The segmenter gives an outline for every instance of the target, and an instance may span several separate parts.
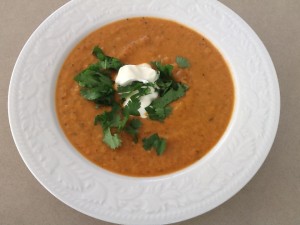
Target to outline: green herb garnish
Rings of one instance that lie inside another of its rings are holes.
[[[108,128],[119,128],[121,122],[121,118],[120,111],[121,109],[119,105],[115,103],[112,108],[111,111],[108,112],[106,111],[101,114],[97,115],[94,120],[94,123],[95,125],[100,124],[104,130]]]
[[[142,124],[140,120],[136,119],[132,119],[124,129],[124,131],[131,135],[132,137],[133,135],[133,140],[136,144],[138,141],[138,136],[139,128],[140,128]]]
[[[178,67],[182,68],[186,68],[190,67],[190,65],[189,61],[185,58],[181,56],[177,56],[176,58],[176,62],[178,66]]]
[[[96,105],[96,109],[102,106],[111,106],[111,111],[106,111],[96,116],[94,120],[94,125],[101,125],[103,133],[103,142],[108,145],[111,149],[115,149],[121,146],[122,142],[120,133],[125,132],[132,136],[134,142],[137,143],[139,130],[142,124],[141,121],[135,118],[130,118],[130,116],[140,116],[139,109],[141,105],[140,98],[151,93],[151,89],[155,89],[159,93],[159,97],[144,109],[147,111],[149,119],[163,122],[171,113],[172,109],[169,104],[184,96],[188,88],[186,85],[176,81],[173,77],[173,66],[169,64],[163,64],[157,61],[151,62],[159,75],[159,79],[154,83],[145,83],[136,81],[126,86],[117,86],[117,92],[123,101],[128,101],[125,107],[120,106],[122,102],[116,102],[115,97],[114,81],[112,80],[111,75],[114,71],[117,72],[123,64],[119,59],[105,55],[102,49],[97,46],[93,50],[93,55],[99,60],[95,63],[90,65],[78,74],[74,79],[80,87],[80,95],[89,101],[93,101]],[[157,155],[162,155],[166,148],[166,140],[160,137],[156,133],[142,140],[144,149],[150,151],[153,147],[156,151]],[[190,66],[188,60],[180,56],[176,56],[176,62],[180,68],[186,68]]]
[[[157,133],[154,134],[147,138],[145,138],[141,141],[143,141],[143,146],[145,150],[151,150],[153,147],[156,151],[157,155],[162,155],[166,148],[166,140],[162,138],[159,137]]]
[[[124,109],[124,111],[130,115],[136,116],[140,116],[140,114],[138,110],[140,108],[141,104],[139,98],[136,97],[138,96],[132,96],[129,100],[127,104]]]
[[[144,83],[137,81],[133,82],[132,83],[132,84],[125,86],[118,86],[118,90],[117,88],[118,93],[124,101],[127,97],[129,97],[134,95],[138,98],[140,98],[140,97],[151,93],[151,91],[150,87],[154,87],[154,84],[150,83]]]
[[[80,92],[83,97],[88,100],[93,101],[98,104],[108,105],[112,105],[114,95],[113,82],[110,77],[109,77],[98,72],[97,72],[90,70],[85,70],[74,78],[81,88]]]
[[[161,122],[171,114],[172,108],[168,105],[172,102],[184,96],[188,88],[187,85],[181,83],[176,81],[173,77],[172,73],[173,69],[173,66],[168,64],[164,65],[160,62],[152,62],[152,66],[153,64],[159,72],[159,79],[155,83],[158,88],[158,90],[160,97],[155,100],[147,107],[144,109],[147,111],[148,115],[151,120],[157,120]]]
[[[93,49],[93,54],[100,60],[94,64],[89,65],[86,69],[79,73],[74,79],[78,83],[81,88],[80,92],[83,97],[88,100],[95,102],[98,106],[105,105],[111,106],[114,101],[114,95],[115,91],[113,87],[113,82],[110,76],[112,70],[117,70],[123,65],[118,59],[105,55],[101,49],[97,46]]]
[[[187,91],[188,87],[185,85],[181,83],[176,84],[178,85],[176,89],[172,88],[167,91],[163,96],[159,98],[154,100],[151,104],[150,107],[161,108],[166,106],[172,102],[175,101],[180,98],[184,96],[186,91]]]
[[[119,114],[120,108],[117,104],[114,104],[111,111],[109,112],[105,112],[95,117],[94,122],[95,125],[100,124],[103,130],[103,142],[107,144],[110,148],[115,149],[121,146],[121,140],[117,132],[113,134],[112,133],[112,128],[119,128],[121,122],[121,118]]]
[[[173,66],[169,64],[167,64],[163,65],[161,62],[157,61],[154,61],[150,63],[159,71],[161,78],[161,79],[165,79],[171,77],[172,77]]]
[[[160,121],[162,122],[171,114],[172,110],[173,109],[169,106],[163,107],[154,107],[150,105],[144,109],[147,111],[149,118],[149,119],[154,120]]]
[[[103,132],[103,142],[107,144],[111,149],[115,149],[121,146],[122,141],[121,140],[118,134],[118,133],[113,134],[112,136],[111,131],[110,129],[105,129]]]
[[[100,49],[97,45],[93,50],[93,55],[95,55],[100,61],[100,68],[106,70],[108,69],[119,70],[119,68],[123,66],[123,64],[119,59],[105,55],[101,48]]]
[[[101,114],[96,116],[94,122],[95,125],[100,124],[103,130],[103,142],[107,144],[110,148],[114,149],[120,147],[122,142],[119,135],[123,130],[133,136],[133,141],[136,142],[138,141],[138,131],[142,124],[139,119],[134,119],[128,122],[129,118],[128,110],[127,112],[125,107],[125,109],[121,109],[121,107],[115,103],[112,108],[112,110],[108,112],[104,112]]]

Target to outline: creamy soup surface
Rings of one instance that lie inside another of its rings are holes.
[[[232,77],[224,59],[218,51],[207,39],[191,29],[175,22],[156,18],[141,17],[121,20],[104,26],[85,37],[70,53],[63,65],[58,78],[56,92],[56,111],[61,126],[67,138],[82,155],[99,166],[112,172],[130,176],[156,176],[171,173],[187,167],[200,159],[213,148],[225,131],[229,123],[234,105],[234,87]],[[173,112],[163,123],[147,119],[140,119],[142,123],[139,134],[139,140],[137,144],[132,141],[132,137],[122,132],[122,146],[116,150],[112,150],[102,142],[102,130],[100,125],[94,126],[94,117],[105,110],[110,111],[109,107],[96,109],[95,104],[85,99],[80,96],[80,89],[74,78],[78,73],[97,60],[91,53],[95,45],[100,46],[107,55],[118,58],[125,64],[135,64],[148,63],[152,61],[161,61],[162,63],[174,65],[173,73],[176,80],[188,85],[189,89],[184,97],[172,103]],[[155,132],[167,140],[167,147],[163,155],[158,156],[155,151],[144,151],[141,139],[149,136]],[[186,69],[180,69],[175,62],[176,56],[183,56],[189,60],[191,66]]]

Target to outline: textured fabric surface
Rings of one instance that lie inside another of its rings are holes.
[[[300,153],[299,149],[300,143],[300,120],[298,115],[300,111],[300,17],[300,1],[296,0],[220,0],[243,18],[255,31],[264,43],[271,56],[277,71],[281,93],[281,114],[278,132],[273,146],[268,157],[262,167],[253,179],[235,196],[217,208],[201,216],[176,224],[189,225],[196,225],[200,224],[211,225],[293,225],[300,224]],[[10,132],[7,113],[7,95],[9,82],[14,64],[21,49],[30,35],[45,18],[67,1],[63,0],[42,1],[38,0],[27,1],[17,0],[12,1],[2,0],[0,4],[0,109],[0,154],[0,225],[10,225],[25,224],[36,225],[57,224],[72,225],[83,224],[87,225],[94,224],[104,225],[109,223],[93,219],[72,209],[58,200],[39,184],[24,164],[15,146]]]

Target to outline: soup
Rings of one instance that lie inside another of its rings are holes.
[[[204,37],[193,30],[175,22],[156,18],[141,17],[124,19],[104,26],[85,37],[71,52],[65,61],[60,72],[57,82],[56,95],[56,111],[61,126],[67,138],[78,151],[86,158],[104,169],[120,174],[130,176],[156,176],[170,173],[180,170],[198,161],[214,147],[225,131],[229,123],[234,105],[234,87],[232,77],[224,59],[215,47]],[[97,45],[101,47],[106,54],[120,59],[123,63],[135,65],[155,61],[174,65],[173,75],[176,80],[188,85],[189,89],[183,98],[171,103],[173,109],[171,114],[162,122],[145,119],[141,119],[142,125],[139,132],[139,137],[147,137],[155,132],[167,140],[167,147],[164,153],[159,156],[153,151],[145,151],[141,141],[134,143],[131,137],[125,133],[121,134],[122,146],[114,151],[102,142],[102,127],[93,125],[95,116],[110,109],[107,107],[96,108],[94,103],[86,100],[80,96],[80,88],[74,80],[76,75],[97,59],[90,52]],[[174,63],[177,56],[183,56],[189,60],[190,66],[184,70]]]

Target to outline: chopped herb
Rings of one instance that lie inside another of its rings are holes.
[[[154,107],[164,107],[171,103],[172,102],[184,96],[186,91],[189,88],[185,85],[180,83],[178,83],[178,87],[177,90],[173,89],[173,88],[168,90],[165,94],[165,95],[159,98],[154,100],[151,104]]]
[[[133,92],[137,90],[142,87],[143,83],[141,82],[133,82],[132,84],[125,86],[118,86],[118,90],[117,88],[118,94],[122,97],[120,98],[125,99],[133,94]]]
[[[122,118],[118,126],[119,131],[120,130],[123,130],[127,123],[129,119],[129,115],[128,111],[123,110],[122,112],[123,116],[123,120]]]
[[[122,99],[125,99],[133,95],[136,95],[136,97],[140,98],[140,97],[151,93],[151,91],[150,87],[154,87],[155,86],[151,83],[145,83],[136,81],[131,84],[126,86],[118,86],[118,88],[117,90]]]
[[[78,83],[81,88],[80,92],[83,97],[88,100],[95,102],[98,106],[105,105],[111,106],[114,101],[114,95],[115,91],[113,87],[113,82],[110,76],[110,69],[118,70],[123,64],[119,60],[109,56],[106,56],[100,48],[96,46],[93,51],[93,54],[100,60],[102,60],[90,65],[73,79]]]
[[[133,140],[136,144],[138,141],[138,136],[139,128],[140,128],[142,124],[140,120],[136,119],[132,119],[124,129],[124,131],[131,135],[132,137],[133,135]]]
[[[105,60],[106,57],[104,53],[100,47],[99,46],[95,46],[92,52],[93,55],[95,56],[101,61]]]
[[[119,133],[123,130],[133,136],[134,143],[138,141],[138,132],[141,125],[141,123],[138,119],[134,119],[132,120],[128,123],[129,116],[128,112],[124,109],[123,112],[120,107],[120,106],[115,103],[112,108],[112,110],[108,112],[104,112],[101,114],[96,116],[94,120],[94,125],[100,124],[103,130],[104,137],[103,138],[103,142],[107,144],[110,148],[114,149],[120,147],[121,145],[121,140],[119,136]],[[116,132],[112,135],[111,131],[112,128],[118,128]]]
[[[156,84],[158,87],[159,96],[161,96],[165,95],[165,94],[172,86],[174,82],[173,80],[169,80],[164,82],[162,79],[158,79],[156,82]]]
[[[184,96],[188,88],[186,85],[176,81],[173,77],[173,65],[167,64],[163,64],[158,61],[151,62],[153,66],[157,71],[159,77],[155,83],[145,83],[136,81],[129,85],[125,86],[118,86],[117,91],[123,101],[128,101],[124,109],[120,105],[121,102],[116,102],[115,97],[115,91],[113,86],[114,82],[110,76],[113,71],[118,71],[123,64],[119,59],[106,55],[100,47],[96,46],[93,50],[93,55],[99,60],[95,63],[90,65],[78,74],[74,79],[80,87],[80,94],[86,99],[95,103],[97,108],[104,106],[112,106],[111,111],[106,111],[96,116],[94,120],[95,125],[101,125],[103,132],[103,142],[108,145],[111,149],[115,149],[121,146],[122,142],[120,135],[122,132],[126,132],[133,137],[133,141],[137,144],[139,130],[142,124],[140,120],[136,119],[131,119],[130,116],[140,116],[139,109],[141,105],[140,98],[151,93],[153,88],[159,93],[159,98],[155,99],[149,106],[145,108],[151,120],[163,121],[171,114],[172,110],[169,104]],[[166,140],[160,137],[156,133],[142,140],[145,150],[151,150],[153,147],[156,151],[157,155],[162,155],[166,148]],[[185,68],[189,67],[189,63],[187,59],[177,55],[176,62],[180,68]]]
[[[166,140],[164,138],[160,138],[156,132],[155,134],[154,134],[147,138],[145,138],[141,141],[143,141],[143,146],[146,151],[151,150],[153,147],[156,151],[157,155],[162,155],[165,150],[166,146]]]
[[[104,130],[108,128],[114,127],[115,128],[119,128],[121,121],[121,117],[119,113],[120,112],[120,108],[119,105],[115,104],[114,104],[111,111],[109,112],[104,112],[101,114],[96,116],[94,120],[94,123],[95,125],[100,124]]]
[[[154,100],[149,106],[145,108],[148,114],[150,119],[154,120],[163,121],[166,117],[170,115],[172,110],[170,106],[167,105],[183,96],[184,96],[186,91],[189,88],[185,85],[178,82],[178,86],[177,90],[173,89],[173,88],[168,90],[163,96],[159,98]]]
[[[106,106],[110,106],[115,102],[114,97],[114,95],[110,94],[112,95],[105,96],[101,98],[94,100],[94,101],[98,106],[99,108],[102,105]]]
[[[83,97],[88,100],[95,101],[101,98],[111,94],[113,93],[113,91],[109,89],[104,91],[102,87],[94,87],[92,88],[81,89],[80,94],[81,92],[82,97]]]
[[[164,65],[160,62],[158,61],[154,61],[150,63],[158,70],[160,74],[160,78],[163,79],[170,79],[172,76],[173,66],[169,64]]]
[[[173,109],[169,106],[163,107],[154,107],[150,105],[144,109],[147,111],[149,118],[149,119],[153,120],[157,120],[162,122],[166,118],[171,114],[172,110]]]
[[[107,76],[102,74],[98,71],[94,71],[93,69],[89,69],[90,67],[87,68],[87,69],[77,75],[74,79],[79,85],[79,86],[88,88],[102,86],[111,86],[113,82],[110,77]],[[91,68],[93,65],[92,63]]]
[[[187,68],[191,66],[190,65],[189,61],[185,58],[181,56],[177,56],[176,58],[176,62],[179,67],[185,69],[183,68]]]
[[[107,144],[110,148],[115,149],[121,146],[121,142],[122,142],[118,134],[113,134],[112,136],[111,130],[108,128],[103,131],[103,142]]]
[[[94,122],[95,125],[99,124],[102,126],[103,132],[103,142],[107,144],[110,148],[115,149],[121,146],[121,140],[118,134],[117,133],[113,134],[111,132],[111,128],[120,126],[119,125],[121,119],[119,114],[116,113],[119,111],[119,106],[116,104],[114,104],[112,110],[109,112],[105,112],[95,117]]]
[[[132,96],[129,100],[126,106],[125,105],[124,111],[126,111],[129,115],[140,116],[140,114],[138,110],[140,108],[141,104],[139,98],[135,97],[137,96]]]
[[[93,55],[95,55],[100,61],[100,68],[106,70],[108,69],[119,70],[119,68],[123,66],[123,64],[119,59],[105,55],[102,50],[102,49],[97,46],[93,48]]]

